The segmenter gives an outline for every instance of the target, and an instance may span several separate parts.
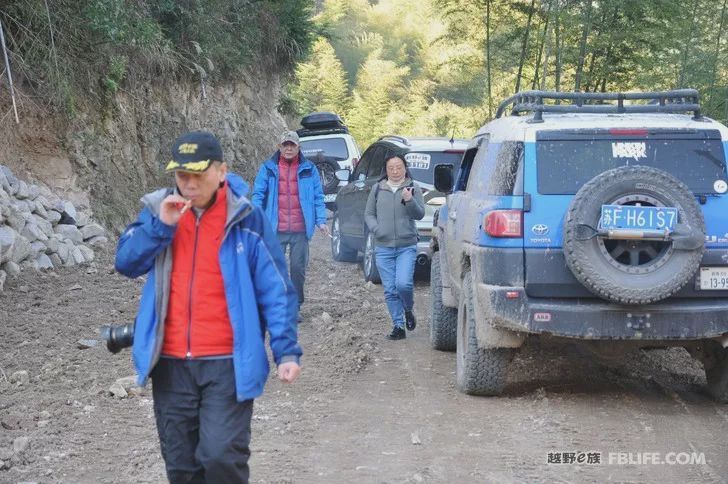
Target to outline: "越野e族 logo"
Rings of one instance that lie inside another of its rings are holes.
[[[544,224],[536,224],[532,227],[531,231],[536,235],[542,236],[548,234],[549,230],[548,226]]]

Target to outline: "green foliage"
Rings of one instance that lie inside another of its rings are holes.
[[[49,10],[43,0],[13,0],[0,4],[0,19],[5,27],[14,70],[20,81],[32,86],[42,96],[57,106],[73,112],[74,99],[91,94],[100,99],[106,94],[113,94],[126,82],[137,80],[147,81],[165,75],[189,75],[214,79],[231,78],[252,67],[280,72],[288,72],[298,59],[306,54],[311,43],[314,29],[311,19],[312,0],[58,0],[48,1]]]
[[[343,68],[335,53],[333,48],[325,38],[319,38],[313,45],[312,51],[309,61],[298,64],[296,71],[296,82],[292,91],[292,98],[297,104],[302,112],[321,111],[346,111],[348,101],[348,90]]]

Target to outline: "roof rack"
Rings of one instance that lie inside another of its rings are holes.
[[[324,135],[329,134],[348,134],[349,132],[346,127],[335,127],[331,128],[318,128],[314,129],[306,128],[300,128],[296,130],[297,134],[301,137],[312,136]]]
[[[408,146],[410,145],[410,143],[408,139],[402,136],[396,135],[386,135],[379,138],[378,141],[380,141],[388,139],[393,139],[404,144]]]
[[[500,118],[511,104],[510,114],[517,116],[522,113],[533,112],[535,116],[529,122],[536,123],[543,122],[542,114],[546,112],[563,113],[674,113],[694,112],[693,120],[703,120],[700,111],[698,90],[692,89],[680,89],[668,91],[616,93],[612,92],[599,93],[565,92],[534,90],[519,92],[500,103],[495,117]],[[645,104],[624,104],[624,100],[647,100],[652,102]],[[570,105],[557,103],[562,100],[571,101]],[[557,104],[546,104],[546,100],[555,100]],[[615,100],[617,104],[603,102]]]

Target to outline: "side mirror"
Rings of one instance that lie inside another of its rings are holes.
[[[350,175],[351,173],[349,169],[340,169],[335,171],[335,176],[338,180],[343,181],[349,181]]]
[[[454,164],[440,164],[435,166],[434,175],[434,185],[436,190],[443,193],[448,194],[452,192],[454,183]]]

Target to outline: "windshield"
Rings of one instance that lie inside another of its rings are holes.
[[[305,157],[311,160],[315,160],[320,152],[325,157],[335,161],[341,161],[349,159],[349,154],[345,140],[342,138],[324,138],[312,140],[301,140],[301,151]]]
[[[538,191],[542,194],[574,194],[588,181],[604,171],[623,166],[649,166],[668,172],[688,186],[696,194],[714,194],[722,184],[717,182],[726,180],[725,156],[721,140],[713,138],[691,139],[668,139],[667,135],[655,139],[648,137],[626,139],[621,137],[578,139],[556,139],[538,140],[536,148],[538,180]]]
[[[409,170],[412,176],[416,181],[430,185],[434,184],[434,170],[436,165],[445,163],[454,165],[454,174],[458,171],[464,152],[456,151],[454,152],[411,152],[406,154],[405,157]]]

